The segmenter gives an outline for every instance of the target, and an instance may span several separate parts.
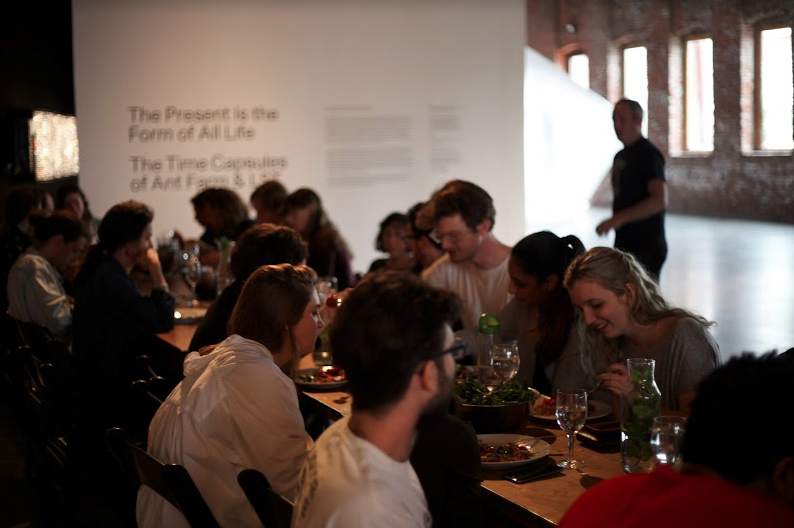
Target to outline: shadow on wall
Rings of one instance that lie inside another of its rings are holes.
[[[570,77],[554,63],[527,46],[525,50],[525,82],[524,89],[525,181],[526,225],[533,223],[540,217],[552,220],[571,213],[572,209],[580,210],[588,208],[591,198],[610,171],[614,154],[623,147],[614,134],[612,123],[612,104],[594,91],[584,89],[572,81]]]

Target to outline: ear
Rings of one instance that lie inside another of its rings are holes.
[[[490,230],[492,226],[492,224],[490,220],[486,219],[482,221],[477,225],[476,232],[480,235],[486,235]]]
[[[625,283],[626,291],[621,297],[623,298],[621,299],[626,305],[630,305],[636,297],[636,289],[633,284],[629,283]]]
[[[782,498],[786,504],[794,504],[794,456],[787,456],[780,460],[775,466],[769,479],[772,493],[777,496]]]
[[[426,360],[423,365],[416,372],[420,388],[424,392],[434,393],[437,390],[439,377],[438,366],[434,360]]]
[[[560,281],[560,277],[555,274],[547,276],[543,283],[542,287],[546,292],[550,292],[555,291],[558,286]]]

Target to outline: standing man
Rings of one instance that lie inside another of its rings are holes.
[[[508,290],[510,280],[507,270],[507,264],[511,248],[497,240],[492,232],[495,221],[495,210],[492,199],[486,191],[474,183],[461,180],[451,180],[433,195],[421,214],[429,218],[434,230],[431,236],[440,243],[446,253],[422,272],[422,278],[433,286],[451,291],[459,295],[464,303],[461,319],[464,331],[476,332],[480,316],[483,312],[498,313],[512,298]]]
[[[667,204],[667,195],[664,171],[665,160],[659,149],[641,134],[643,114],[642,107],[634,100],[622,99],[615,104],[613,112],[613,123],[617,137],[624,145],[624,149],[617,153],[614,159],[612,171],[613,201],[613,216],[601,222],[595,230],[600,235],[604,235],[611,229],[615,230],[615,247],[631,253],[642,263],[655,280],[659,280],[661,269],[667,255],[667,246],[664,224],[664,214]]]
[[[451,399],[455,365],[452,355],[456,352],[451,325],[458,315],[459,301],[455,295],[432,287],[414,275],[394,270],[387,270],[366,277],[354,288],[339,309],[330,331],[330,341],[336,364],[345,370],[353,400],[351,415],[337,421],[319,437],[302,470],[300,491],[295,505],[292,526],[299,528],[350,528],[380,526],[429,528],[432,522],[423,490],[409,459],[420,425],[434,422],[445,416]]]

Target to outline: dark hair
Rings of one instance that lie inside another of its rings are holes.
[[[462,180],[451,180],[431,197],[426,212],[432,219],[432,224],[436,225],[440,219],[459,214],[470,230],[475,230],[480,223],[486,220],[490,221],[490,230],[494,228],[496,211],[491,196],[481,187],[471,182]]]
[[[43,243],[58,235],[62,235],[64,242],[71,242],[81,238],[90,239],[90,234],[87,233],[83,225],[74,215],[71,211],[63,210],[55,210],[51,216],[46,216],[34,212],[31,216],[31,223],[34,228],[34,235],[37,241]]]
[[[89,250],[84,263],[75,282],[79,287],[84,282],[85,278],[91,275],[104,258],[110,255],[126,243],[140,238],[146,228],[153,220],[153,211],[146,205],[138,201],[130,200],[112,206],[103,217],[98,230],[98,243]]]
[[[366,275],[349,294],[340,308],[330,328],[330,344],[336,364],[345,370],[353,398],[353,410],[382,410],[402,398],[417,366],[442,350],[445,338],[444,324],[452,325],[458,317],[461,305],[459,297],[451,292],[435,288],[424,282],[417,276],[394,270],[386,270],[380,273]]]
[[[420,237],[424,237],[436,248],[441,251],[443,251],[443,247],[439,241],[430,236],[429,236],[433,229],[432,222],[429,222],[427,216],[422,214],[423,209],[427,206],[427,202],[418,202],[411,207],[408,212],[408,220],[412,230],[414,239],[419,239]]]
[[[567,267],[575,257],[584,253],[585,248],[581,240],[572,234],[561,238],[549,231],[541,231],[527,236],[518,242],[511,250],[511,257],[523,273],[536,277],[540,284],[550,276],[557,276],[558,280],[557,286],[549,302],[539,308],[539,338],[534,347],[541,367],[545,367],[555,361],[562,352],[576,317],[576,311],[563,284],[563,280]]]
[[[17,225],[28,217],[33,210],[37,208],[40,198],[37,190],[31,187],[11,187],[6,195],[5,212],[5,222],[9,225]]]
[[[309,188],[300,188],[289,195],[286,204],[286,213],[312,206],[314,210],[307,233],[301,235],[310,243],[310,252],[312,246],[319,247],[329,246],[341,248],[352,256],[349,246],[338,230],[333,224],[323,207],[320,197],[315,191]]]
[[[263,208],[276,214],[282,217],[285,211],[288,193],[285,187],[278,180],[268,180],[257,187],[252,193],[249,200],[253,203],[256,198]]]
[[[288,264],[261,266],[247,278],[228,323],[229,335],[237,334],[247,339],[259,342],[273,352],[281,350],[287,339],[291,339],[296,355],[288,368],[293,368],[300,358],[299,353],[311,352],[296,350],[293,328],[301,319],[313,292],[316,275],[312,269],[305,265],[295,266]]]
[[[305,261],[307,252],[305,245],[297,232],[289,227],[270,224],[257,224],[246,230],[238,239],[231,255],[231,270],[237,280],[245,281],[256,269],[264,265],[272,265],[285,263],[295,265],[301,264]]]
[[[384,251],[382,240],[384,230],[389,226],[394,225],[405,229],[408,223],[407,216],[401,213],[393,212],[380,222],[379,227],[379,231],[376,238],[375,248],[379,251]]]
[[[794,456],[794,441],[779,426],[787,427],[787,421],[794,406],[794,363],[779,360],[773,351],[759,356],[747,352],[732,358],[701,381],[697,387],[696,395],[691,404],[681,451],[685,463],[698,463],[715,470],[728,480],[743,485],[770,474],[777,463],[785,457]],[[753,422],[777,428],[777,432],[769,436],[762,449],[754,450],[753,456],[737,456],[737,444],[722,437],[730,426],[740,416],[753,416]],[[758,401],[763,395],[763,405]]]
[[[235,235],[238,229],[248,218],[248,210],[246,205],[237,193],[231,189],[216,187],[205,189],[193,197],[191,201],[195,209],[203,209],[209,206],[214,212],[216,217],[220,224],[217,236],[228,235]]]
[[[621,104],[627,105],[633,118],[636,119],[642,120],[644,113],[641,105],[637,101],[625,98],[621,98],[614,106]]]
[[[78,185],[78,184],[71,182],[66,182],[57,189],[55,197],[55,205],[56,209],[64,209],[66,197],[70,194],[75,193],[81,197],[84,205],[84,211],[80,220],[88,220],[93,221],[93,215],[90,210],[89,203],[84,193]]]

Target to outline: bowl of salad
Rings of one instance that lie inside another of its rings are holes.
[[[523,426],[528,415],[530,406],[540,395],[538,391],[519,382],[514,380],[503,383],[493,387],[485,386],[474,379],[468,378],[455,384],[453,410],[454,414],[462,419],[471,422],[477,434],[492,433],[503,433],[516,431]]]

